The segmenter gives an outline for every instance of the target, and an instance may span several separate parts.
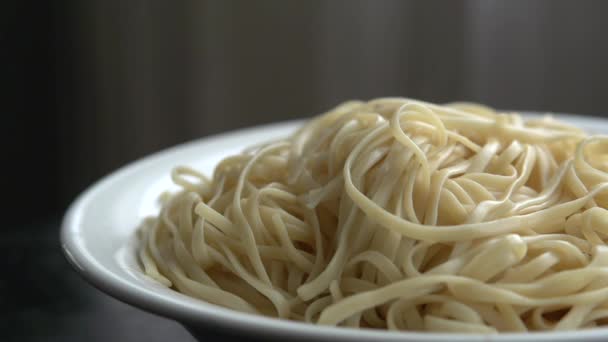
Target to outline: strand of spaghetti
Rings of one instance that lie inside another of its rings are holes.
[[[408,237],[421,240],[438,242],[443,241],[456,241],[467,240],[509,233],[519,230],[527,226],[541,225],[549,217],[559,217],[564,218],[578,210],[596,195],[608,189],[608,183],[600,184],[583,197],[575,200],[557,205],[544,211],[531,213],[526,215],[516,216],[482,223],[455,225],[447,227],[436,226],[431,228],[427,226],[410,222],[398,217],[393,214],[382,209],[365,196],[352,182],[350,169],[354,159],[358,156],[360,149],[368,143],[367,138],[360,142],[350,155],[344,166],[345,190],[351,198],[368,216],[372,217],[385,227],[392,229]]]
[[[446,284],[460,285],[467,288],[468,297],[482,303],[504,303],[514,305],[541,306],[585,304],[590,304],[598,301],[608,300],[608,288],[604,288],[575,294],[545,298],[532,298],[507,290],[494,287],[483,282],[466,277],[445,275],[427,276],[422,275],[416,278],[405,279],[376,290],[353,295],[327,307],[321,314],[317,323],[327,325],[334,325],[354,314],[397,298],[406,300],[422,296],[431,292],[435,285]],[[605,268],[604,273],[608,272]]]
[[[240,226],[242,234],[241,237],[245,243],[246,252],[257,274],[262,280],[266,284],[270,285],[270,279],[262,262],[251,227],[243,212],[242,212],[240,200],[243,187],[249,172],[257,160],[261,158],[266,154],[274,151],[274,150],[286,147],[288,144],[282,142],[265,147],[251,158],[239,176],[233,200],[234,215],[236,220],[236,225]]]

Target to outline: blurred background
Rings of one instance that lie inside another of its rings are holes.
[[[142,156],[177,143],[236,128],[270,122],[311,116],[349,98],[368,99],[380,96],[405,96],[440,102],[459,100],[479,101],[499,108],[570,112],[594,115],[606,115],[605,96],[608,86],[607,1],[267,1],[80,1],[62,2],[14,1],[2,11],[2,56],[9,59],[1,65],[5,99],[0,105],[4,120],[5,160],[11,161],[4,169],[3,186],[17,204],[10,218],[22,220],[61,212],[75,195],[97,179],[120,166]]]
[[[0,13],[0,65],[3,166],[2,189],[10,204],[2,217],[7,227],[0,228],[0,247],[11,250],[7,266],[31,270],[30,256],[40,252],[29,243],[44,225],[53,237],[47,245],[53,256],[58,222],[70,201],[95,180],[136,158],[181,142],[232,129],[276,121],[308,117],[350,98],[368,99],[380,96],[404,96],[439,102],[462,100],[482,102],[498,108],[578,113],[606,117],[606,93],[608,89],[608,1],[199,1],[191,0],[179,1],[23,1],[4,1]],[[7,299],[10,290],[23,285],[0,279],[0,307],[7,303],[18,306],[16,299]],[[35,272],[58,265],[38,265]],[[74,282],[65,286],[85,286]]]

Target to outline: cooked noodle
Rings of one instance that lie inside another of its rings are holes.
[[[139,232],[142,243],[138,254],[146,275],[175,290],[210,303],[245,312],[319,324],[397,330],[489,333],[540,330],[570,330],[608,324],[608,147],[608,137],[593,136],[549,117],[526,120],[514,113],[500,113],[478,104],[458,103],[442,106],[402,98],[384,98],[366,102],[350,101],[308,122],[291,136],[226,158],[217,165],[211,179],[188,167],[175,167],[171,178],[182,190],[165,198],[159,217],[147,219]]]

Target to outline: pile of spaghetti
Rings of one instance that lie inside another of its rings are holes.
[[[146,274],[166,286],[203,301],[244,312],[319,324],[397,330],[489,333],[579,329],[608,323],[608,137],[586,135],[583,131],[548,117],[526,120],[514,113],[500,113],[478,104],[458,103],[442,106],[409,99],[385,98],[367,102],[351,101],[309,121],[288,138],[245,150],[218,163],[211,179],[188,167],[175,167],[171,179],[182,188],[165,199],[158,217],[146,219],[139,231],[140,242],[139,258]]]

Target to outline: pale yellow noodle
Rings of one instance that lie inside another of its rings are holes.
[[[582,329],[608,323],[608,136],[588,136],[581,130],[548,117],[526,121],[516,113],[501,113],[481,105],[469,103],[438,105],[405,98],[382,98],[367,102],[349,101],[307,122],[288,138],[247,148],[243,153],[226,158],[218,164],[211,179],[186,166],[176,166],[170,177],[182,190],[165,198],[159,217],[145,219],[138,233],[141,243],[138,256],[145,273],[163,285],[207,302],[241,311],[318,324],[400,330],[484,333]]]

